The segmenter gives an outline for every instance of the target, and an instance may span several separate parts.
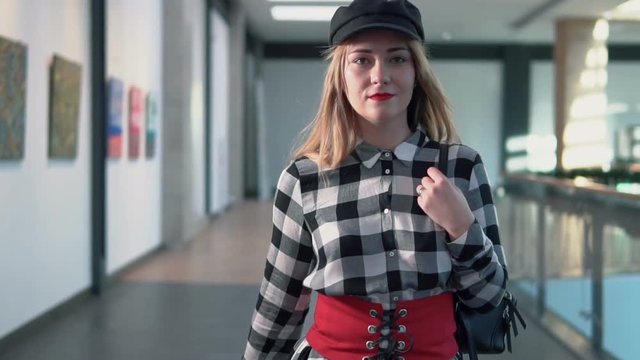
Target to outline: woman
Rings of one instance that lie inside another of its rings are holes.
[[[274,204],[272,241],[268,252],[266,267],[244,359],[402,359],[454,359],[458,350],[454,335],[453,292],[470,307],[489,308],[497,305],[504,294],[507,276],[503,252],[499,242],[495,209],[486,173],[479,155],[467,146],[451,143],[446,164],[450,178],[437,169],[440,143],[456,141],[457,136],[448,112],[448,105],[435,76],[431,73],[424,49],[424,35],[419,11],[409,1],[355,0],[348,6],[339,8],[331,21],[329,63],[319,112],[309,128],[308,138],[296,153],[295,159],[281,174]],[[301,340],[301,332],[313,289],[318,293],[313,326]]]

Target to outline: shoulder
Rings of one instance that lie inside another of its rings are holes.
[[[316,179],[318,175],[318,166],[314,161],[306,157],[300,157],[290,162],[281,172],[278,183],[278,188],[282,190],[286,189],[290,192],[293,191],[294,187],[300,187],[304,191],[311,184],[317,182]]]
[[[478,152],[470,146],[458,143],[453,143],[449,145],[449,149],[448,156],[449,168],[453,177],[460,179],[471,180],[477,170],[477,165],[483,163]]]
[[[281,172],[281,177],[286,175],[291,176],[298,179],[303,176],[318,172],[318,168],[314,161],[311,160],[305,156],[303,157],[297,158],[289,162],[289,163]]]
[[[454,144],[450,144],[449,157],[450,160],[455,160],[465,162],[470,162],[474,164],[478,161],[480,161],[480,154],[476,150],[471,147],[467,145],[456,143],[452,143]]]
[[[317,163],[306,156],[305,156],[294,159],[290,164],[288,168],[295,168],[295,170],[299,176],[303,176],[316,175],[319,170]]]
[[[474,163],[480,160],[480,155],[476,150],[469,146],[464,144],[458,143],[448,143],[448,160],[460,161],[461,162],[469,162]],[[423,144],[422,149],[433,154],[438,153],[443,143],[433,140],[428,140]]]

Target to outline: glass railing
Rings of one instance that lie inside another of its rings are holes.
[[[529,304],[525,311],[539,319],[543,326],[560,323],[573,334],[571,338],[566,337],[567,332],[550,329],[571,348],[577,335],[599,358],[636,359],[640,353],[640,344],[636,330],[640,317],[640,217],[640,196],[617,192],[614,187],[575,185],[572,181],[538,176],[506,175],[504,184],[496,189],[496,201],[502,237],[508,256],[511,287]],[[579,354],[582,349],[575,349]]]

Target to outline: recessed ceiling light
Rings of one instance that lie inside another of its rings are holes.
[[[329,21],[339,6],[273,6],[271,9],[271,14],[274,19],[280,21]]]
[[[286,3],[290,2],[301,3],[307,3],[311,2],[316,3],[349,3],[353,0],[268,0],[268,2],[275,2]]]

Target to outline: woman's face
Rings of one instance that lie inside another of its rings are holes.
[[[364,120],[376,125],[397,124],[406,126],[407,108],[412,97],[415,79],[415,70],[411,54],[405,37],[394,31],[386,30],[369,30],[355,35],[347,45],[345,70],[344,72],[347,97],[352,107],[360,116]]]

